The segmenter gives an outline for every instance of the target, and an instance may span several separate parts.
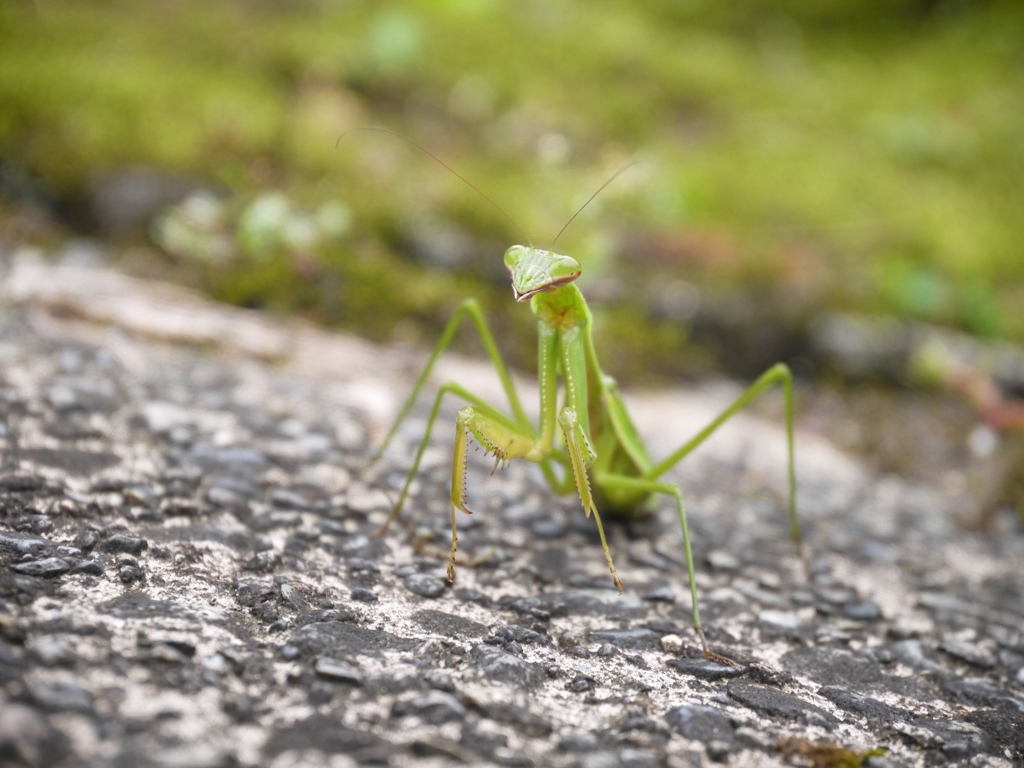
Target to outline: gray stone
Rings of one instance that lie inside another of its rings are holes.
[[[487,631],[487,627],[476,621],[450,613],[431,609],[424,609],[416,612],[412,617],[425,631],[434,634],[450,637],[461,634],[470,637],[482,637]]]
[[[369,730],[349,728],[334,718],[321,714],[314,714],[285,726],[275,726],[262,749],[262,754],[268,758],[274,758],[286,752],[310,750],[315,750],[328,755],[343,754],[358,762],[386,764],[388,755],[394,751],[393,747]]]
[[[597,750],[599,744],[597,739],[593,734],[584,732],[569,732],[561,736],[558,743],[558,749],[563,752],[570,753],[588,753]]]
[[[655,632],[649,629],[639,628],[641,629],[591,631],[588,635],[589,642],[603,644],[608,643],[620,648],[635,650],[654,650],[660,648],[660,636]]]
[[[501,649],[484,644],[479,644],[472,647],[471,654],[474,665],[481,673],[483,678],[488,681],[509,683],[516,686],[529,688],[539,685],[546,679],[546,675],[542,668]]]
[[[235,755],[229,750],[221,750],[211,747],[175,747],[160,751],[153,756],[152,763],[153,768],[233,768],[238,764]]]
[[[803,647],[787,652],[781,659],[782,667],[791,673],[808,677],[823,685],[856,686],[881,682],[886,676],[876,663],[846,651],[817,647]]]
[[[128,534],[114,534],[101,543],[100,549],[105,552],[113,554],[120,553],[126,553],[134,555],[140,555],[144,550],[148,548],[148,542],[142,538]]]
[[[578,674],[573,678],[565,683],[565,689],[571,692],[578,693],[588,693],[593,691],[596,687],[596,679],[582,674]]]
[[[139,619],[164,618],[182,619],[195,622],[219,624],[227,623],[228,617],[225,613],[206,604],[165,601],[154,599],[145,594],[130,592],[119,597],[97,606],[100,611],[122,619],[132,618]]]
[[[34,535],[17,532],[0,530],[0,554],[9,554],[17,556],[29,556],[33,558],[38,558],[55,550],[56,543]]]
[[[419,644],[417,640],[399,637],[387,632],[360,627],[347,622],[337,621],[325,621],[311,623],[297,628],[293,631],[288,642],[297,647],[303,656],[328,656],[334,658],[357,655],[367,655],[376,656],[387,650],[410,650]]]
[[[94,696],[77,679],[65,678],[54,681],[36,681],[28,683],[28,688],[33,700],[43,708],[52,712],[69,711],[88,713],[93,711]]]
[[[652,749],[632,748],[628,748],[620,750],[618,754],[619,763],[622,768],[653,768],[657,765],[658,759],[656,754]]]
[[[730,744],[734,741],[733,727],[727,716],[720,710],[714,707],[707,707],[700,705],[682,705],[666,712],[665,719],[681,736],[707,744],[712,741],[723,741]]]
[[[404,583],[407,589],[415,594],[429,598],[438,598],[443,594],[446,588],[446,582],[438,577],[427,574],[414,573],[406,576]]]
[[[782,629],[789,630],[796,630],[805,627],[805,623],[796,612],[786,611],[781,611],[773,609],[767,609],[758,612],[758,620]]]
[[[440,725],[444,723],[463,720],[466,716],[466,710],[458,700],[450,694],[439,690],[433,690],[428,692],[397,700],[392,707],[391,716],[396,717],[415,716],[433,725]]]
[[[448,673],[438,669],[433,669],[427,671],[424,675],[425,682],[433,689],[443,691],[449,693],[454,693],[456,689],[454,681]]]
[[[939,644],[939,648],[952,656],[977,666],[990,669],[996,665],[996,658],[993,652],[983,646],[967,642],[951,637],[947,637]]]
[[[25,575],[46,578],[54,578],[62,575],[68,572],[71,568],[71,564],[67,560],[55,557],[38,560],[12,565],[11,570]]]
[[[954,760],[962,760],[982,752],[989,752],[992,744],[983,731],[973,724],[950,719],[934,720],[921,718],[908,723],[895,723],[892,728],[926,749],[940,750],[947,758]]]
[[[553,641],[549,636],[518,625],[508,625],[497,630],[486,642],[493,645],[505,646],[513,642],[523,644],[535,644],[550,645]]]
[[[68,738],[51,724],[46,716],[25,704],[5,700],[0,702],[0,753],[15,766],[46,766],[59,764],[69,751]]]
[[[235,510],[246,510],[249,502],[259,497],[260,492],[257,486],[246,480],[228,476],[214,478],[204,495],[206,501],[216,507]]]
[[[516,462],[485,487],[469,476],[478,511],[462,542],[467,555],[493,553],[475,568],[463,568],[452,601],[426,601],[400,583],[415,576],[443,584],[451,431],[438,427],[405,512],[417,535],[438,532],[417,556],[398,524],[384,538],[372,538],[404,479],[430,406],[427,392],[395,439],[394,450],[370,467],[368,436],[387,426],[386,380],[399,402],[420,363],[404,350],[371,350],[369,374],[355,373],[364,352],[335,352],[331,335],[297,326],[283,336],[297,340],[273,365],[217,348],[236,344],[237,332],[214,333],[201,351],[135,334],[82,328],[71,313],[54,322],[30,322],[6,298],[17,280],[0,280],[0,553],[0,691],[0,758],[21,765],[193,766],[442,763],[634,768],[714,761],[776,763],[775,743],[789,733],[825,741],[833,714],[856,743],[893,745],[889,766],[1021,762],[1024,645],[1020,636],[1022,540],[1002,513],[980,534],[948,523],[970,507],[973,485],[954,497],[940,492],[946,484],[877,474],[871,466],[857,467],[824,440],[839,424],[863,422],[855,387],[807,405],[818,435],[798,435],[800,502],[816,578],[805,581],[784,530],[785,508],[763,486],[785,483],[785,440],[777,418],[747,433],[757,415],[679,467],[693,505],[695,555],[714,564],[697,570],[707,631],[715,647],[748,663],[740,670],[685,656],[696,651],[672,504],[644,520],[604,521],[628,592],[618,596],[602,567],[594,527],[571,498],[557,501],[532,464]],[[631,409],[655,456],[678,445],[684,432],[667,426],[686,411],[697,429],[734,395],[729,386],[709,385],[709,392],[677,391],[660,403],[645,392],[630,396]],[[898,458],[939,477],[957,478],[971,408],[936,395],[947,420]],[[885,615],[868,599],[892,588],[928,616]],[[20,574],[18,567],[56,557],[72,565],[73,578],[45,579]],[[154,312],[162,311],[134,282],[105,300],[105,314],[127,295]],[[901,424],[903,405],[932,409],[907,391],[878,424]],[[105,543],[121,536],[150,545],[106,553]],[[54,722],[75,735],[57,755],[49,708]],[[9,728],[11,701],[28,712],[25,728]],[[53,299],[21,299],[37,317]],[[457,406],[444,402],[440,424],[452,422]],[[5,279],[18,258],[0,251]],[[235,313],[217,306],[201,325]],[[892,398],[872,393],[869,412]],[[67,307],[90,297],[68,292]]]
[[[54,635],[44,635],[37,638],[28,644],[28,651],[42,664],[49,667],[62,666],[73,666],[77,660],[76,655],[58,638]]]
[[[103,565],[101,561],[93,558],[82,560],[74,565],[70,571],[73,574],[99,576],[103,574]]]
[[[818,690],[818,694],[845,710],[861,716],[889,723],[909,717],[910,713],[859,693],[852,691],[845,687],[837,685],[825,685]]]
[[[877,621],[884,618],[880,608],[877,604],[872,601],[862,601],[844,605],[842,609],[843,615],[847,618],[858,621]]]
[[[23,492],[34,491],[44,486],[45,480],[43,477],[32,473],[18,471],[9,473],[0,474],[0,491],[15,492]]]
[[[242,479],[249,479],[253,478],[262,472],[269,466],[269,462],[263,454],[253,449],[247,448],[218,448],[206,446],[197,446],[183,457],[183,464],[199,466],[205,472],[209,474],[221,474]]]
[[[329,658],[320,658],[314,665],[315,672],[321,677],[333,681],[346,683],[360,687],[365,681],[365,676],[357,667],[345,661]]]
[[[37,448],[20,451],[20,457],[27,461],[44,466],[62,470],[72,475],[89,476],[119,464],[122,459],[113,453],[68,449]]]
[[[559,521],[552,519],[542,519],[531,522],[531,530],[536,537],[543,540],[554,540],[562,538],[566,532],[565,528]]]
[[[673,604],[676,600],[675,591],[668,585],[664,585],[655,588],[644,594],[643,599],[647,601]]]
[[[647,607],[636,594],[628,593],[621,595],[613,589],[572,589],[567,591],[546,593],[538,598],[541,605],[545,610],[552,611],[558,606],[562,606],[570,615],[601,616],[612,619],[622,619],[637,618],[646,614]]]
[[[152,432],[158,434],[168,433],[172,428],[184,425],[190,422],[190,417],[186,408],[170,403],[156,401],[147,403],[140,406],[140,414],[147,428]]]
[[[749,708],[770,716],[801,720],[809,725],[832,727],[838,722],[832,715],[818,707],[795,696],[752,682],[735,679],[728,684],[728,694],[731,698]]]
[[[722,664],[707,658],[684,658],[670,659],[666,662],[667,666],[685,675],[708,681],[713,681],[737,677],[746,673],[747,668],[742,666],[738,667],[726,664]]]

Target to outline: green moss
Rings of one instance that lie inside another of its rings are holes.
[[[499,212],[414,149],[388,136],[353,133],[336,149],[334,139],[353,124],[386,124],[397,128],[441,156],[498,202],[538,244],[548,243],[577,207],[630,155],[642,161],[600,197],[558,242],[592,273],[633,275],[646,255],[614,247],[636,232],[663,243],[695,234],[724,244],[711,258],[673,250],[670,273],[719,292],[798,292],[810,312],[829,307],[892,312],[1024,341],[1024,246],[1019,223],[1024,195],[1024,65],[1018,44],[1024,9],[1019,3],[744,0],[734,3],[607,0],[558,3],[475,0],[328,3],[170,2],[51,0],[0,5],[0,162],[29,170],[57,199],[80,199],[93,170],[136,163],[218,181],[243,200],[272,187],[309,206],[339,198],[352,208],[355,232],[335,253],[321,255],[314,268],[282,253],[261,266],[230,260],[197,276],[217,297],[300,312],[384,338],[411,319],[426,333],[466,292],[491,297],[497,311],[509,298],[469,272],[443,275],[400,256],[402,223],[427,213],[476,236],[521,241],[522,235]],[[651,329],[639,304],[607,324],[607,336],[628,368],[657,367],[657,351],[684,345],[686,329]]]

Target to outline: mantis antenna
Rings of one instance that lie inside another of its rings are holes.
[[[403,135],[389,129],[375,126],[357,126],[347,130],[338,137],[335,147],[337,149],[342,139],[351,132],[358,131],[374,131],[389,134],[402,140],[419,150],[431,158],[471,188],[496,209],[522,233],[532,248],[532,241],[523,229],[508,213],[477,187],[430,151]]]
[[[552,242],[550,248],[553,249],[557,241],[564,232],[580,213],[609,185],[621,174],[631,167],[637,164],[637,161],[631,161],[623,166],[618,170],[594,192],[591,196],[572,216],[561,229]]]

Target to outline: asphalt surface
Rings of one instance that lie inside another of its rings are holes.
[[[533,467],[520,461],[490,477],[491,462],[474,460],[468,490],[477,513],[460,521],[460,551],[480,563],[460,564],[454,585],[443,577],[450,529],[447,502],[455,402],[443,415],[408,504],[405,524],[375,539],[420,438],[431,396],[425,396],[380,463],[367,462],[423,360],[423,351],[382,349],[297,324],[215,306],[179,290],[125,278],[102,268],[47,264],[21,252],[4,260],[0,335],[0,764],[30,766],[216,766],[491,765],[599,768],[707,765],[851,765],[840,760],[881,748],[865,765],[1024,765],[1024,533],[1006,516],[984,531],[967,531],[955,521],[971,498],[934,483],[875,474],[807,427],[798,429],[799,495],[813,577],[808,581],[786,532],[783,430],[774,420],[745,415],[676,473],[690,508],[702,612],[710,645],[738,668],[703,660],[689,622],[690,602],[677,521],[668,502],[645,520],[609,524],[610,545],[627,594],[613,590],[593,525],[572,498],[556,498]],[[629,398],[654,455],[670,451],[742,388],[729,382]],[[500,390],[483,364],[449,356],[440,371],[500,404]],[[417,552],[407,531],[429,542]]]

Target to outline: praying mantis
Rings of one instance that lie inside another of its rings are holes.
[[[537,322],[538,346],[539,425],[535,427],[527,415],[478,302],[471,298],[462,302],[451,319],[376,454],[375,461],[382,455],[413,407],[439,359],[465,318],[472,323],[501,383],[511,409],[511,416],[452,381],[439,386],[416,455],[394,507],[376,535],[383,535],[402,510],[416,475],[446,394],[466,402],[456,416],[450,499],[452,534],[447,573],[449,582],[454,580],[458,538],[456,512],[472,513],[467,505],[466,474],[469,442],[475,439],[498,464],[521,458],[538,464],[548,484],[557,494],[577,493],[587,517],[593,516],[614,586],[624,593],[607,541],[600,512],[622,519],[649,514],[647,502],[655,493],[670,497],[675,503],[682,534],[692,606],[692,624],[706,658],[723,659],[710,651],[701,623],[690,536],[681,488],[661,478],[727,421],[775,383],[783,387],[788,464],[788,509],[790,532],[806,568],[796,504],[792,373],[782,362],[769,368],[735,401],[694,436],[661,461],[652,460],[632,420],[615,380],[601,370],[592,333],[593,317],[576,282],[583,270],[576,258],[531,246],[513,245],[503,254],[516,302],[528,302]],[[390,130],[366,127],[396,136],[421,150],[468,184],[518,227],[514,220],[477,188],[423,147]],[[563,227],[563,231],[575,218],[626,166],[605,182]],[[561,432],[566,450],[556,447],[556,432]],[[564,392],[559,401],[559,378]]]

